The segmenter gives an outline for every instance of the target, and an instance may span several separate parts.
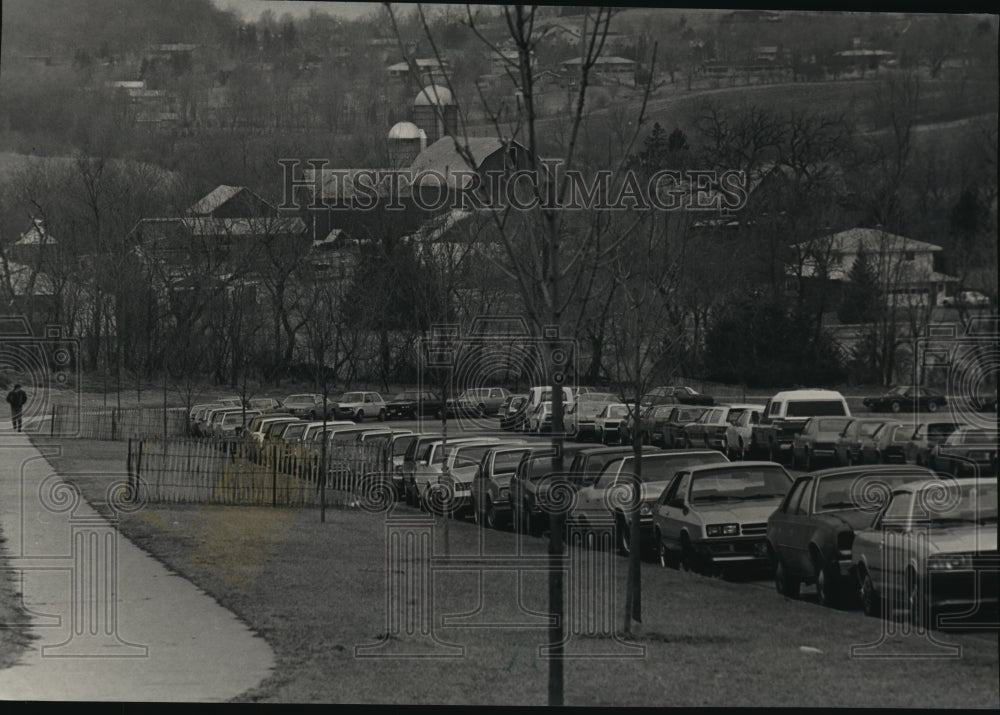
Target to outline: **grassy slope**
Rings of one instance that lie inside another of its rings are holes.
[[[359,511],[330,511],[327,524],[320,524],[317,510],[152,506],[122,520],[122,530],[129,538],[210,593],[266,638],[277,653],[277,673],[242,699],[289,702],[544,704],[547,666],[536,655],[544,630],[474,629],[438,631],[445,640],[466,646],[465,657],[454,659],[371,660],[354,658],[354,646],[372,642],[384,631],[384,534],[382,518]],[[811,602],[783,602],[767,582],[734,583],[646,566],[643,573],[645,658],[624,660],[568,661],[566,669],[566,704],[775,705],[813,705],[943,707],[998,707],[996,639],[981,635],[946,635],[964,646],[962,658],[954,660],[862,660],[850,658],[849,645],[872,642],[879,633],[878,623],[857,613],[821,610]],[[54,466],[61,472],[113,473],[123,470],[124,444],[66,442]],[[444,574],[435,581],[435,613],[455,613],[474,607],[479,588],[472,574]],[[523,591],[526,607],[545,609],[545,582],[538,574],[526,576]],[[472,524],[451,524],[450,553],[466,553],[477,534]],[[489,532],[487,548],[492,553],[513,547],[513,535]],[[101,480],[78,480],[86,494],[102,496]],[[529,538],[525,543],[528,553],[544,554],[545,541]],[[619,604],[623,594],[624,560],[616,559]],[[435,550],[440,554],[443,540],[439,530]],[[588,640],[584,650],[607,642]],[[509,606],[498,610],[501,615],[514,616]],[[819,653],[803,652],[801,645],[819,649]],[[912,653],[919,643],[903,646]]]

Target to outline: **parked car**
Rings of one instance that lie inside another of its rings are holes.
[[[861,464],[861,457],[862,441],[870,438],[887,420],[880,418],[855,418],[849,421],[841,433],[835,446],[835,461],[838,466]]]
[[[323,417],[323,411],[324,399],[322,395],[318,394],[292,394],[283,400],[283,407],[292,415],[305,419],[313,420]],[[327,416],[329,417],[332,413],[332,401],[327,399]]]
[[[248,407],[259,410],[262,412],[269,412],[281,409],[282,405],[281,401],[279,399],[272,397],[256,397],[250,399],[248,402]]]
[[[552,428],[552,402],[543,402],[537,404],[527,413],[523,427],[523,431],[539,434],[546,432],[550,432]]]
[[[669,449],[676,449],[685,447],[685,428],[696,421],[710,408],[706,406],[696,406],[670,405],[670,411],[665,420],[661,422],[658,418],[654,420],[650,427],[651,432],[650,437],[652,444],[657,444]]]
[[[752,430],[752,421],[754,417],[759,420],[764,405],[746,404],[716,405],[709,409],[697,420],[684,428],[685,447],[702,447],[720,450],[729,457],[745,457]]]
[[[860,464],[881,464],[889,462],[905,463],[905,454],[904,447],[914,427],[897,421],[886,421],[868,438],[861,440]]]
[[[929,459],[929,455],[934,446],[946,440],[949,435],[963,425],[952,421],[936,422],[922,422],[915,429],[905,449],[907,462],[919,465],[926,465]]]
[[[790,598],[798,598],[802,583],[816,585],[819,602],[824,605],[834,606],[845,602],[856,581],[852,548],[856,530],[870,525],[893,489],[903,484],[933,478],[933,471],[913,466],[881,466],[877,467],[852,467],[827,469],[802,476],[796,479],[784,500],[767,521],[767,542],[770,556],[775,567],[775,582],[778,592]]]
[[[265,413],[263,413],[249,423],[248,431],[251,439],[258,445],[263,445],[267,428],[273,424],[288,420],[297,420],[297,418],[290,417],[289,415],[278,415],[272,416]]]
[[[471,489],[471,507],[476,523],[485,528],[502,529],[510,522],[511,514],[510,482],[521,460],[526,454],[546,449],[540,445],[533,446],[522,443],[516,444],[502,443],[487,450],[474,474]]]
[[[666,418],[674,407],[670,404],[661,404],[663,405],[640,406],[640,413],[637,420],[634,416],[634,410],[629,413],[624,426],[622,440],[626,444],[631,444],[634,433],[638,431],[640,444],[651,444],[651,426],[656,419],[662,420]]]
[[[978,615],[997,612],[998,576],[997,541],[997,484],[995,480],[961,479],[943,483],[935,480],[909,483],[897,489],[871,526],[856,533],[853,548],[863,610],[869,616],[883,615],[883,604],[901,604],[912,621],[930,626],[936,625],[938,614],[950,612]]]
[[[479,437],[460,437],[448,438],[446,445],[443,437],[439,436],[428,442],[419,441],[415,444],[420,450],[412,462],[404,463],[404,479],[408,505],[426,507],[424,500],[428,492],[428,488],[431,483],[437,483],[445,458],[444,452],[446,448],[450,450],[459,445],[470,443],[496,443],[501,441],[497,438]]]
[[[595,446],[582,449],[576,453],[569,467],[569,481],[578,488],[594,483],[609,463],[620,457],[633,454],[633,447],[629,445],[619,445],[615,446]],[[660,449],[645,444],[642,448],[643,454],[658,453]]]
[[[445,409],[450,416],[464,415],[475,416],[484,416],[497,415],[501,406],[506,398],[510,396],[511,392],[501,387],[466,388],[457,398],[446,400]]]
[[[641,403],[646,405],[667,404],[714,405],[716,400],[711,396],[702,394],[687,386],[661,386],[651,390],[643,396]]]
[[[959,305],[974,306],[984,306],[989,305],[990,300],[988,296],[980,292],[974,291],[962,291],[954,295],[945,296],[940,300],[940,305],[945,306],[955,306]]]
[[[430,511],[432,507],[430,491],[436,484],[447,487],[450,498],[451,516],[459,518],[471,513],[470,507],[471,487],[475,471],[487,450],[496,445],[499,441],[493,437],[485,440],[473,440],[450,444],[436,451],[427,465],[418,468],[414,475],[415,488],[418,490],[420,506],[426,511]]]
[[[529,413],[533,411],[539,403],[552,402],[552,391],[549,385],[531,387],[528,391],[528,403],[526,408]],[[575,394],[572,388],[568,387],[562,387],[564,410],[564,415],[569,408],[575,401]]]
[[[800,432],[810,417],[850,417],[851,413],[847,402],[839,392],[830,390],[804,389],[778,392],[768,400],[766,408],[759,421],[752,429],[750,454],[760,456],[766,455],[770,461],[779,461],[791,452],[794,436]]]
[[[233,412],[226,412],[219,421],[213,428],[215,437],[222,439],[230,439],[241,436],[246,430],[249,425],[254,419],[262,414],[259,410],[246,410],[240,409]]]
[[[578,452],[587,448],[583,444],[566,444],[563,449],[563,470],[559,473],[553,472],[553,453],[550,445],[537,445],[542,448],[522,456],[520,461],[510,482],[512,519],[516,530],[533,535],[540,535],[550,522],[545,500],[546,494],[556,480],[565,481],[568,470]]]
[[[366,391],[357,391],[353,392],[346,392],[337,399],[333,412],[333,416],[338,419],[353,419],[360,422],[369,417],[375,417],[381,421],[385,420],[387,415],[386,403],[378,392]]]
[[[836,446],[842,432],[853,419],[848,417],[814,417],[807,420],[801,431],[793,437],[791,461],[793,468],[803,466],[808,471],[812,471],[821,461],[834,462],[836,458]]]
[[[692,466],[678,473],[659,497],[653,510],[653,537],[662,565],[697,572],[709,572],[735,565],[764,565],[769,563],[767,547],[767,519],[782,501],[792,485],[792,478],[782,466],[776,463],[747,461],[720,465]]]
[[[527,418],[526,411],[528,395],[511,395],[505,402],[498,414],[500,426],[501,430],[516,431],[521,431]]]
[[[640,534],[641,542],[647,546],[646,552],[651,552],[656,543],[653,539],[653,507],[669,482],[677,473],[700,465],[728,463],[726,457],[717,451],[703,450],[668,450],[642,455],[641,475],[637,476],[634,455],[623,455],[608,463],[594,482],[581,487],[577,494],[576,504],[567,518],[586,532],[589,526],[608,519],[613,520],[616,546],[620,553],[627,554],[631,546],[631,534],[624,511],[619,507],[612,508],[612,504],[624,504],[634,499],[639,502]],[[631,492],[631,498],[610,499],[609,491],[614,490],[639,490],[638,494]]]
[[[896,413],[907,411],[911,412],[922,411],[935,412],[947,403],[946,397],[942,393],[919,386],[897,386],[880,395],[865,398],[862,403],[873,411],[890,411]]]
[[[937,471],[951,474],[957,477],[976,476],[996,477],[998,473],[998,464],[997,455],[999,434],[996,425],[988,429],[969,426],[964,426],[957,429],[942,442],[933,447],[928,457],[928,465]]]
[[[385,405],[386,419],[415,419],[419,417],[435,417],[440,418],[443,406],[443,402],[437,394],[428,390],[404,390],[391,398]]]
[[[629,413],[629,406],[623,403],[607,403],[594,420],[594,427],[596,439],[603,444],[621,444],[622,430]]]
[[[587,392],[589,393],[578,394],[576,400],[565,410],[565,424],[568,437],[576,441],[586,441],[596,438],[595,421],[599,413],[610,403],[615,403],[619,401],[615,395],[605,392]]]

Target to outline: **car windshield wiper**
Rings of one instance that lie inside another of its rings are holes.
[[[747,499],[767,499],[783,497],[785,494],[775,493],[764,493],[762,494],[757,494],[748,496],[742,498]]]

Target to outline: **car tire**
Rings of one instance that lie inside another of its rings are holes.
[[[364,421],[365,416],[363,409],[359,409],[355,416],[355,421],[359,423]]]
[[[684,440],[684,448],[687,449],[693,449],[693,445],[692,441],[689,436],[685,435]]]
[[[880,617],[882,614],[881,602],[880,597],[866,568],[861,565],[859,574],[860,584],[860,598],[862,610],[866,616],[873,617]]]
[[[804,453],[804,468],[806,472],[811,472],[813,464],[813,458],[808,448],[805,448]]]
[[[618,553],[624,556],[628,556],[630,552],[630,536],[631,538],[630,526],[623,516],[617,516],[615,524],[616,542],[616,546]]]
[[[485,512],[485,523],[487,527],[496,530],[503,530],[504,525],[496,511],[496,509],[491,499],[487,498],[487,502]]]
[[[681,538],[681,546],[680,567],[685,571],[695,573],[700,573],[701,569],[698,557],[691,544],[687,534],[683,534]]]
[[[930,400],[927,405],[928,412],[936,412],[938,408],[938,403],[934,400]]]
[[[381,409],[379,412],[377,417],[378,421],[384,422],[387,418],[385,409]]]
[[[777,452],[776,447],[773,441],[768,443],[768,461],[776,462]]]
[[[922,594],[920,580],[912,570],[907,571],[907,616],[911,624],[918,628],[922,627],[930,629],[932,625],[931,610],[927,601],[927,594]]]
[[[897,401],[893,401],[890,405],[890,410],[894,413],[900,413],[902,408],[901,402]]]
[[[837,586],[837,580],[835,576],[828,565],[824,564],[821,559],[814,559],[816,592],[819,604],[826,607],[835,608],[840,604],[840,595]]]
[[[675,570],[679,568],[679,563],[676,557],[668,550],[660,532],[658,528],[654,532],[654,537],[661,567],[664,568],[670,568]]]
[[[775,571],[775,584],[777,592],[783,596],[790,599],[798,599],[800,594],[800,589],[801,585],[800,581],[789,573],[782,559],[779,556],[776,560]]]

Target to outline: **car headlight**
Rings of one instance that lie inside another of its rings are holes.
[[[929,557],[927,563],[927,569],[930,571],[967,570],[972,567],[971,558],[965,554],[942,554]]]
[[[652,514],[652,508],[651,504],[647,502],[643,502],[641,505],[639,510],[640,516],[648,516]]]
[[[729,536],[734,536],[739,534],[739,524],[715,524],[706,526],[706,532],[708,537]]]
[[[505,487],[499,489],[499,497],[504,498],[509,498],[509,494],[510,492],[509,488]]]
[[[991,458],[989,451],[970,451],[968,454],[968,459],[975,461],[987,461]]]

